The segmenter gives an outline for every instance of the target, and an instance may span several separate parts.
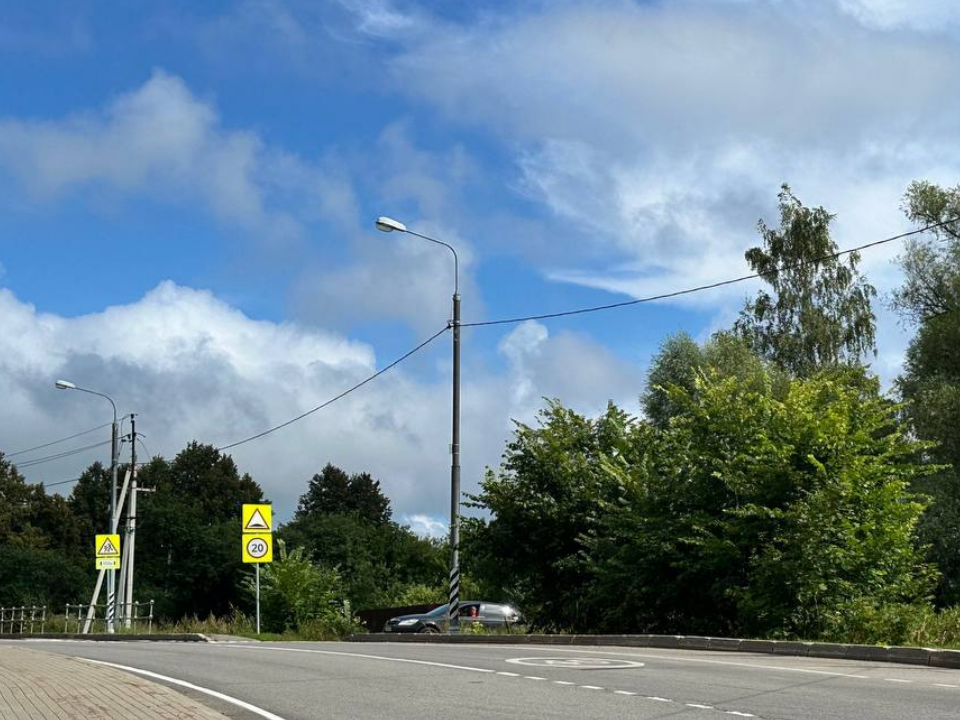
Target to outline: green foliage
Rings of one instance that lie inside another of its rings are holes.
[[[319,514],[339,514],[344,515],[355,514],[365,521],[379,525],[387,524],[390,520],[391,512],[389,500],[381,491],[379,481],[375,481],[369,473],[358,473],[351,476],[338,467],[328,463],[319,474],[315,474],[309,482],[307,492],[301,496],[296,513],[297,518]]]
[[[137,574],[140,596],[156,598],[158,615],[168,618],[191,616],[224,615],[247,601],[240,593],[241,579],[246,571],[239,553],[241,504],[262,501],[264,497],[259,486],[247,475],[241,475],[232,459],[207,446],[191,443],[172,461],[156,457],[140,471],[142,486],[155,488],[156,492],[141,498],[142,508],[138,522],[138,548],[150,548],[149,552],[138,552]]]
[[[785,184],[779,196],[780,228],[770,228],[762,220],[757,224],[765,246],[750,249],[745,256],[752,269],[763,276],[772,292],[761,290],[753,300],[747,302],[735,326],[735,332],[748,341],[756,353],[771,360],[794,375],[804,377],[840,364],[857,363],[874,348],[875,320],[870,303],[877,291],[858,273],[859,254],[853,252],[845,260],[830,258],[813,263],[807,261],[832,255],[838,249],[830,236],[829,225],[833,218],[824,208],[805,208]]]
[[[472,503],[493,513],[489,523],[476,522],[465,525],[465,554],[468,572],[482,579],[484,596],[516,602],[533,625],[549,630],[588,623],[588,609],[584,606],[585,572],[580,557],[580,537],[594,528],[600,520],[604,501],[616,497],[619,487],[602,468],[602,457],[615,457],[628,450],[625,441],[632,419],[612,405],[596,422],[587,419],[553,401],[540,414],[537,428],[518,423],[513,440],[509,443],[499,473],[489,471]]]
[[[280,529],[280,535],[290,546],[303,547],[315,563],[337,569],[343,579],[343,593],[355,609],[389,607],[417,587],[442,587],[446,576],[446,566],[443,543],[418,537],[408,529],[390,520],[390,502],[380,489],[380,483],[365,473],[350,475],[329,463],[319,474],[313,476],[307,491],[302,497],[294,519]]]
[[[286,630],[300,630],[306,627],[307,623],[320,622],[329,624],[332,619],[342,614],[335,605],[342,596],[340,576],[335,569],[325,568],[315,564],[306,557],[303,548],[296,548],[288,552],[286,544],[283,540],[277,540],[278,552],[272,563],[261,565],[260,580],[262,629],[272,632],[282,632]],[[248,593],[255,594],[255,579],[251,572],[244,580],[244,585]]]
[[[672,417],[682,411],[682,407],[675,404],[670,390],[680,389],[693,396],[698,393],[698,380],[707,372],[713,377],[727,378],[733,377],[760,392],[768,387],[778,398],[784,395],[789,383],[789,377],[774,365],[756,356],[745,341],[729,333],[721,332],[716,334],[701,347],[686,333],[680,332],[667,338],[652,361],[648,372],[646,388],[641,398],[646,418],[659,429],[666,429]]]
[[[932,239],[909,242],[900,261],[904,274],[903,285],[894,297],[894,307],[918,329],[908,349],[903,372],[896,385],[905,402],[904,416],[916,436],[937,444],[927,452],[930,462],[951,466],[917,484],[917,490],[931,496],[933,503],[922,524],[922,537],[931,547],[930,558],[941,568],[943,579],[938,591],[938,602],[943,605],[960,602],[960,443],[960,327],[960,227],[953,225],[931,231]],[[960,217],[960,188],[944,189],[928,183],[919,182],[911,185],[904,200],[908,218],[922,225],[942,222]]]
[[[910,484],[929,470],[916,461],[922,445],[905,439],[896,426],[896,409],[879,396],[877,384],[856,371],[792,381],[785,399],[778,399],[768,390],[757,390],[737,378],[702,378],[695,394],[674,387],[673,402],[684,409],[665,433],[633,428],[634,459],[606,463],[624,493],[609,506],[602,525],[587,540],[589,563],[595,578],[593,602],[605,611],[596,618],[606,629],[737,633],[815,636],[828,631],[842,616],[849,602],[865,595],[885,604],[921,601],[931,590],[935,572],[924,564],[916,543],[916,527],[924,502],[910,494]]]
[[[68,558],[63,552],[20,545],[1,545],[0,550],[0,606],[47,605],[53,611],[63,611],[66,602],[74,603],[82,595],[92,591],[92,584],[82,566],[75,560]]]

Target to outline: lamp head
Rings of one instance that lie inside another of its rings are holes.
[[[407,229],[403,223],[388,217],[382,216],[377,218],[376,223],[375,222],[377,229],[383,232],[389,232],[396,231],[405,232]]]
[[[55,384],[56,388],[61,390],[70,389],[76,389],[76,385],[74,383],[64,380],[57,380]]]

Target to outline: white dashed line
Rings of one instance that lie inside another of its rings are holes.
[[[911,683],[914,681],[902,679],[887,678],[883,679],[888,682],[901,683]]]
[[[620,695],[630,696],[634,696],[638,693],[631,692],[629,691],[617,690],[613,693]]]
[[[496,673],[501,676],[514,677],[520,677],[520,675],[516,673],[500,671]]]
[[[555,684],[569,686],[575,685],[577,683],[566,681],[561,681],[557,680],[552,682]]]
[[[714,709],[713,706],[706,705],[693,703],[686,703],[685,706],[700,709]]]
[[[596,690],[604,690],[604,688],[599,686],[583,685],[579,687],[583,689]]]
[[[940,684],[938,683],[933,685],[937,687],[950,688],[956,688],[960,687],[960,686],[956,685],[948,684]]]
[[[725,715],[726,714],[742,717],[757,717],[751,714],[737,711],[725,711]]]
[[[675,701],[665,698],[654,696],[645,696],[644,699],[660,702],[671,703]]]
[[[547,679],[546,678],[535,676],[524,676],[524,679],[532,680],[537,681],[544,681]]]

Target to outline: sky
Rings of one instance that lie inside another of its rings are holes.
[[[136,413],[147,453],[172,457],[192,439],[222,447],[298,416],[379,370],[447,325],[454,277],[450,253],[411,235],[377,233],[373,220],[383,214],[456,247],[465,323],[617,302],[744,275],[744,250],[759,243],[758,220],[776,225],[778,187],[788,182],[802,202],[835,212],[834,239],[842,249],[912,229],[902,212],[902,194],[914,179],[954,186],[960,170],[960,11],[952,0],[531,0],[527,1],[279,0],[84,2],[0,1],[0,450],[11,453],[99,425],[111,418],[105,400],[53,387],[60,377],[113,396],[121,414]],[[549,397],[593,416],[612,400],[636,415],[649,361],[665,337],[682,330],[701,340],[730,324],[755,286],[748,283],[667,301],[575,317],[463,330],[462,487],[475,493],[487,467],[497,468],[515,422],[531,423]],[[421,534],[442,534],[449,518],[451,335],[445,332],[423,350],[349,396],[279,431],[226,451],[261,484],[281,520],[290,516],[310,477],[328,462],[379,478],[399,520]],[[877,289],[878,351],[871,365],[887,386],[898,374],[910,333],[886,305],[900,278],[894,244],[865,252],[860,266]],[[22,468],[29,481],[49,484],[70,479],[109,451],[99,448]],[[22,462],[109,438],[104,430],[12,460]]]

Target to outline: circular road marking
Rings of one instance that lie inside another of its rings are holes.
[[[645,663],[620,659],[598,658],[540,657],[536,658],[519,658],[507,659],[506,662],[519,665],[567,669],[584,669],[588,670],[607,669],[622,669],[643,667]]]
[[[266,542],[259,538],[251,538],[247,544],[247,553],[253,558],[258,559],[266,556],[268,548]]]

